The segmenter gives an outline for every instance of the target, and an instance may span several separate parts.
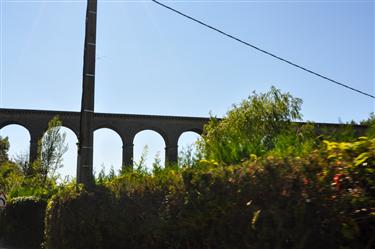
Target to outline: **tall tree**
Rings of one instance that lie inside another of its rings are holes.
[[[48,176],[54,177],[57,169],[63,167],[63,156],[68,149],[68,147],[65,141],[66,137],[66,133],[61,133],[61,127],[62,123],[58,117],[54,117],[48,124],[48,128],[46,132],[39,142],[38,161],[37,159],[35,169],[45,182]]]
[[[288,93],[283,93],[278,89],[272,87],[269,92],[257,94],[255,92],[246,99],[239,105],[234,105],[222,120],[212,117],[207,125],[205,126],[203,135],[200,141],[200,148],[205,158],[227,163],[234,163],[250,157],[250,154],[261,155],[270,150],[275,146],[278,136],[291,128],[291,121],[300,120],[302,116],[300,112],[302,100],[294,97]]]

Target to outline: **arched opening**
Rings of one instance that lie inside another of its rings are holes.
[[[181,134],[178,141],[178,164],[181,165],[191,165],[193,161],[197,159],[197,147],[196,143],[201,137],[198,133],[190,131],[188,131]]]
[[[10,145],[8,153],[9,159],[13,161],[19,160],[23,160],[28,161],[29,157],[30,149],[30,138],[31,140],[30,132],[23,126],[15,124],[10,124],[0,129],[0,136],[3,138],[8,137],[9,145]]]
[[[100,172],[104,171],[105,174],[108,175],[112,168],[117,175],[120,169],[121,171],[122,163],[122,147],[123,145],[122,140],[118,133],[111,129],[106,128],[102,128],[94,131],[94,136],[93,169],[95,176],[98,176]]]
[[[136,134],[133,142],[134,146],[134,168],[140,167],[144,168],[148,171],[152,171],[154,165],[164,167],[165,163],[165,142],[162,136],[158,133],[152,130],[144,130]]]
[[[63,167],[57,170],[57,172],[61,177],[63,179],[72,179],[76,177],[77,171],[77,147],[78,139],[76,135],[72,130],[64,126],[60,128],[61,135],[62,134],[66,134],[65,141],[68,147],[68,149],[65,154],[64,152],[63,159]]]

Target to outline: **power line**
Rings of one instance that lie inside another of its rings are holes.
[[[275,58],[288,64],[298,68],[304,71],[319,77],[346,88],[361,94],[369,97],[375,99],[375,96],[357,89],[343,83],[342,83],[330,78],[306,68],[290,61],[274,54],[269,52],[249,43],[238,38],[223,31],[203,22],[186,14],[182,13],[182,12],[164,4],[156,0],[150,0],[153,2],[178,14],[187,18],[210,29],[239,42],[243,44],[259,51],[270,56]]]

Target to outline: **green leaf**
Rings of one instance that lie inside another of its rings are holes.
[[[261,210],[256,210],[258,211],[254,212],[253,217],[251,222],[253,230],[254,228],[255,230],[255,226],[261,212]]]
[[[355,166],[357,166],[361,165],[366,161],[368,160],[370,156],[371,156],[369,152],[365,152],[363,153],[362,153],[354,159]]]

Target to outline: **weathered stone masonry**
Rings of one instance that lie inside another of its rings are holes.
[[[130,167],[133,163],[133,143],[135,135],[144,130],[152,130],[157,132],[163,137],[165,144],[165,158],[166,164],[172,163],[176,163],[178,158],[178,140],[181,134],[188,131],[192,131],[200,134],[202,133],[204,124],[208,122],[208,118],[187,117],[173,116],[141,115],[120,114],[94,113],[94,120],[93,129],[94,131],[101,128],[108,128],[118,133],[121,138],[123,146],[122,160],[122,164]],[[48,122],[57,115],[62,122],[64,127],[71,129],[78,138],[79,130],[80,112],[54,111],[18,109],[8,109],[0,108],[0,129],[11,124],[17,124],[23,126],[29,131],[31,139],[30,144],[30,161],[37,159],[37,148],[38,140],[42,137],[48,126]]]

